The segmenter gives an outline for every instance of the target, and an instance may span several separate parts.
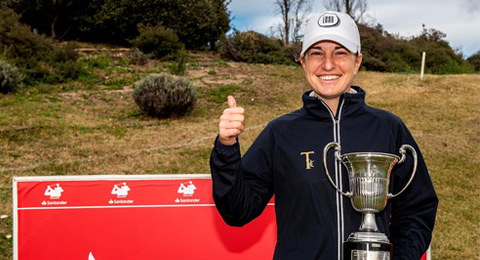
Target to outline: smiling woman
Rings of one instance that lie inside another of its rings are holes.
[[[326,179],[327,168],[335,169],[335,186],[348,187],[347,169],[333,159],[333,154],[321,149],[331,142],[341,143],[347,152],[375,152],[397,154],[406,143],[419,151],[415,141],[404,123],[397,117],[386,111],[368,106],[365,102],[366,92],[358,86],[352,86],[352,80],[362,61],[359,32],[355,23],[348,15],[336,12],[327,12],[311,19],[306,27],[300,59],[308,82],[312,89],[302,94],[303,107],[272,120],[264,129],[242,157],[239,136],[244,134],[249,109],[244,109],[232,96],[228,97],[228,106],[221,115],[218,126],[219,133],[210,157],[210,165],[213,181],[214,198],[218,210],[227,224],[234,226],[243,226],[259,216],[274,194],[278,231],[278,237],[273,259],[278,260],[305,259],[369,259],[376,255],[384,255],[386,259],[420,259],[430,243],[438,200],[422,155],[418,153],[418,162],[410,157],[405,164],[391,171],[391,188],[394,193],[402,190],[412,171],[416,171],[415,179],[410,183],[408,192],[389,201],[384,210],[375,213],[378,230],[363,230],[357,232],[363,217],[340,196]],[[372,240],[372,232],[387,234],[380,240]],[[355,254],[363,258],[353,258]]]
[[[340,97],[344,93],[350,92],[350,87],[353,77],[359,69],[362,59],[360,39],[359,33],[355,22],[346,14],[339,13],[335,14],[327,13],[318,18],[318,22],[310,22],[306,27],[300,60],[305,73],[306,78],[313,90],[312,95],[321,98],[326,103],[335,116]]]

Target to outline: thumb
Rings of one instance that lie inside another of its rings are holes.
[[[228,101],[227,101],[229,109],[230,108],[235,108],[237,106],[235,98],[232,96],[228,96]]]

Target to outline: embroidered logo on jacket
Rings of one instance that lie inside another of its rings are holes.
[[[312,168],[314,168],[313,161],[314,163],[314,160],[310,160],[310,154],[314,154],[314,151],[310,151],[306,152],[301,152],[300,155],[305,155],[306,167],[307,171],[308,170]]]

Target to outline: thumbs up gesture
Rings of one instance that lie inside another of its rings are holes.
[[[228,108],[226,108],[220,118],[219,129],[219,140],[222,144],[227,145],[232,145],[235,143],[236,139],[244,130],[244,109],[241,107],[237,107],[236,101],[233,96],[228,96]]]

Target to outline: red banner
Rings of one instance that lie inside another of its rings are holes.
[[[276,239],[276,227],[273,200],[267,207],[261,216],[242,228],[231,227],[225,224],[216,210],[212,196],[212,186],[210,176],[206,174],[188,175],[90,176],[17,177],[13,179],[14,215],[14,259],[26,260],[61,259],[77,260],[140,259],[210,260],[214,259],[263,260],[272,258]],[[423,256],[421,260],[429,259],[429,253]]]
[[[230,227],[225,224],[216,210],[211,193],[212,187],[209,175],[164,175],[146,176],[118,176],[31,177],[14,178],[14,258],[23,260],[32,259],[79,259],[86,260],[123,259],[236,259],[263,260],[272,258],[276,239],[276,228],[273,203],[269,204],[262,215],[251,223],[241,228]]]

